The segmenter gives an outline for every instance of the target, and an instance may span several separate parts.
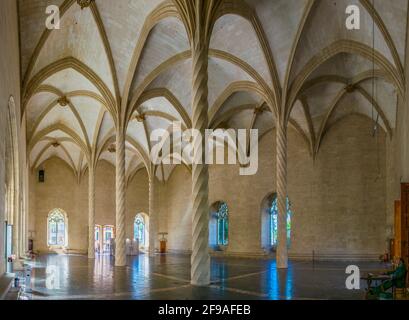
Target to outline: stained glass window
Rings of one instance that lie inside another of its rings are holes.
[[[228,243],[228,209],[227,204],[223,202],[223,203],[220,204],[219,209],[217,213],[217,244],[220,245],[227,245]]]
[[[140,243],[141,245],[145,243],[145,223],[143,217],[139,214],[138,214],[135,219],[134,224],[134,239],[139,241],[139,245]]]
[[[48,238],[48,244],[51,245],[55,245],[64,246],[66,241],[65,236],[65,219],[64,215],[60,210],[56,209],[51,213],[50,214],[48,218],[48,229],[49,233]]]
[[[277,240],[278,232],[278,215],[277,198],[275,195],[271,205],[270,212],[270,242],[271,246],[276,247],[278,239]],[[288,196],[286,201],[287,215],[287,241],[288,245],[290,245],[291,235],[291,219],[292,213],[291,208],[291,204],[288,198]]]

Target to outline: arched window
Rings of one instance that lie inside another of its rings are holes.
[[[221,201],[217,201],[210,207],[209,228],[209,246],[214,250],[219,250],[223,249],[223,247],[228,245],[229,216],[228,207],[226,203]]]
[[[139,214],[135,217],[134,226],[134,240],[138,240],[140,245],[144,245],[145,243],[145,222],[143,216],[140,214]]]
[[[66,240],[66,217],[63,211],[59,209],[55,209],[48,215],[48,244],[52,246],[65,246],[67,241]]]
[[[278,214],[277,197],[278,196],[274,195],[269,212],[270,216],[269,223],[270,233],[269,231],[270,237],[270,244],[273,248],[277,246],[278,226]],[[287,239],[288,245],[290,245],[291,235],[291,219],[292,213],[291,208],[291,204],[288,198],[288,196],[286,200],[287,216],[287,227],[286,225],[287,233]]]
[[[217,244],[219,245],[226,246],[228,243],[228,208],[226,203],[222,202],[219,207],[218,211],[217,212]]]

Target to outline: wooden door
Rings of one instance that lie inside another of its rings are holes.
[[[401,186],[401,229],[400,227],[401,233],[401,256],[405,261],[408,266],[409,249],[408,251],[408,248],[409,228],[408,224],[409,204],[409,183],[402,183]]]
[[[401,201],[397,199],[394,203],[394,213],[395,211],[394,218],[394,247],[393,256],[392,258],[401,256],[401,227]]]

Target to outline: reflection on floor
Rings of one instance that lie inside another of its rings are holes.
[[[349,290],[345,288],[346,267],[351,264],[359,265],[361,273],[383,271],[386,265],[372,262],[319,262],[291,261],[288,270],[277,270],[275,260],[264,260],[229,258],[211,258],[211,286],[203,288],[194,287],[189,284],[190,274],[190,256],[182,255],[160,255],[150,258],[146,255],[129,257],[127,267],[119,268],[114,267],[113,258],[109,256],[102,256],[90,261],[86,256],[43,255],[37,258],[32,265],[32,299],[200,299],[359,299],[363,299],[365,283],[361,283],[361,290]]]

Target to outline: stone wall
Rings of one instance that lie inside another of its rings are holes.
[[[87,251],[88,231],[88,178],[87,173],[83,176],[80,183],[70,167],[58,158],[51,158],[42,165],[45,172],[45,183],[39,183],[37,177],[37,171],[31,173],[30,180],[30,226],[36,231],[34,244],[35,250],[42,252],[48,252],[47,237],[47,217],[51,210],[59,208],[66,212],[68,219],[68,249],[72,252],[84,253]],[[100,161],[97,166],[96,177],[96,200],[95,223],[99,225],[115,225],[115,168],[106,161]],[[127,194],[126,229],[126,238],[133,238],[133,222],[137,213],[141,212],[148,213],[148,178],[146,170],[140,170],[129,183]]]
[[[363,116],[351,115],[334,125],[324,138],[318,155],[313,160],[303,139],[290,128],[289,135],[288,194],[292,204],[292,238],[289,252],[292,257],[312,257],[313,250],[317,258],[375,258],[387,249],[387,237],[385,223],[391,219],[390,206],[386,206],[387,197],[386,186],[386,137],[381,133],[378,143],[371,135],[371,121]],[[259,170],[255,176],[239,176],[239,166],[229,165],[211,166],[209,204],[224,200],[229,206],[229,244],[226,249],[226,255],[265,255],[261,245],[261,205],[266,196],[275,191],[275,133],[271,132],[262,138],[259,148]],[[31,186],[35,191],[35,207],[30,210],[34,215],[37,234],[36,248],[46,251],[46,217],[50,210],[56,207],[66,210],[69,218],[69,247],[84,252],[87,247],[87,177],[79,185],[71,170],[60,160],[52,159],[45,163],[46,181],[43,185],[32,180]],[[168,232],[168,249],[172,252],[189,252],[191,248],[191,224],[190,207],[191,177],[189,171],[183,166],[177,166],[165,185],[158,184],[159,230]],[[96,224],[115,224],[115,171],[112,165],[102,160],[98,165],[96,181]],[[128,186],[126,236],[131,239],[133,232],[133,220],[138,211],[149,214],[148,199],[148,175],[143,169],[134,178]]]
[[[168,232],[168,240],[167,247],[170,251],[181,252],[187,252],[191,251],[192,224],[191,213],[191,176],[186,167],[181,165],[176,167],[165,186],[166,201],[161,204],[165,206],[162,211],[162,216],[166,216],[166,222],[165,231]]]
[[[57,208],[62,210],[66,213],[68,221],[68,247],[73,250],[87,249],[87,193],[84,187],[85,177],[80,185],[71,168],[64,162],[57,158],[53,158],[43,164],[43,168],[45,171],[45,183],[39,183],[37,177],[37,171],[33,172],[30,177],[30,187],[33,191],[35,197],[30,199],[30,221],[33,221],[35,233],[34,240],[34,250],[48,251],[47,244],[47,217],[52,210]],[[85,194],[82,194],[81,190],[85,190]]]
[[[386,211],[386,184],[385,135],[380,135],[379,144],[371,136],[371,121],[361,116],[352,115],[336,124],[328,133],[315,160],[311,156],[303,139],[292,130],[289,131],[288,176],[288,192],[293,210],[291,246],[289,252],[292,257],[311,257],[314,250],[317,257],[326,258],[377,258],[387,247],[385,221],[390,219],[390,205]],[[224,201],[228,204],[230,217],[229,243],[225,253],[233,255],[264,255],[261,245],[261,205],[264,198],[270,193],[275,192],[275,133],[269,133],[260,141],[259,170],[255,176],[239,176],[239,168],[235,166],[211,166],[210,171],[210,205],[217,201]],[[169,248],[182,251],[190,249],[191,222],[188,215],[190,189],[191,185],[189,172],[185,168],[181,167],[175,170],[167,184]]]
[[[134,219],[138,213],[144,213],[149,216],[149,181],[148,174],[146,170],[140,170],[131,181],[128,186],[127,192],[126,207],[126,238],[133,239],[134,229]],[[149,221],[146,221],[147,226]]]
[[[16,108],[15,112],[18,118],[20,115],[19,111],[20,105],[20,80],[18,30],[17,10],[16,1],[12,0],[4,0],[0,2],[0,41],[1,45],[0,56],[0,276],[5,272],[4,234],[5,208],[5,157],[6,129],[8,125],[8,105],[10,97],[13,96]]]

